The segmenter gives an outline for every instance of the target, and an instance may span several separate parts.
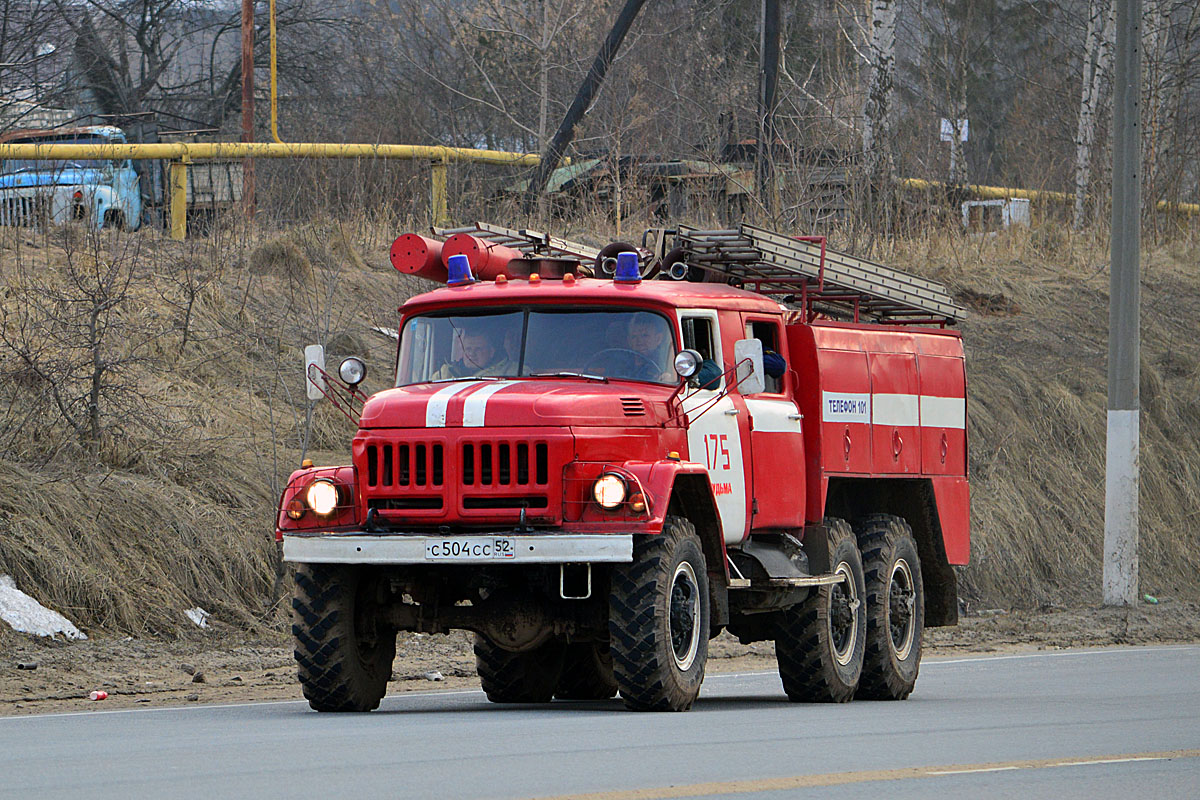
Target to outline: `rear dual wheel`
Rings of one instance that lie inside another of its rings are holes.
[[[917,548],[908,523],[900,517],[880,514],[858,520],[856,534],[863,559],[866,589],[867,626],[865,662],[861,681],[855,697],[867,699],[898,700],[906,699],[913,689],[918,675],[922,646],[924,598],[921,568]]]
[[[492,703],[543,703],[551,701],[563,669],[565,647],[561,642],[551,640],[529,651],[513,652],[503,649],[481,634],[477,634],[474,647],[478,674],[484,691]]]
[[[776,650],[779,672],[784,689],[790,700],[800,702],[846,702],[853,698],[862,674],[867,634],[863,564],[852,529],[843,519],[827,518],[825,522],[829,537],[830,554],[833,574],[842,580],[836,583],[815,588],[803,602],[778,612],[776,623]]]

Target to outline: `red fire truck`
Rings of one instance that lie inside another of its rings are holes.
[[[401,306],[394,387],[366,398],[357,388],[366,368],[355,358],[343,362],[336,377],[311,366],[308,378],[359,422],[349,466],[306,467],[293,474],[281,499],[276,535],[295,570],[293,641],[303,692],[315,710],[371,710],[386,692],[398,631],[474,631],[478,674],[490,701],[526,703],[620,697],[631,710],[687,710],[699,694],[711,638],[726,630],[743,642],[774,640],[784,692],[794,701],[843,702],[853,698],[904,699],[918,677],[923,628],[957,623],[956,565],[967,564],[969,547],[965,372],[961,336],[951,326],[965,314],[941,285],[825,248],[824,240],[786,237],[747,225],[720,232],[680,228],[649,231],[639,247],[618,243],[598,251],[541,233],[480,225],[397,238],[391,254],[396,268],[448,283]]]

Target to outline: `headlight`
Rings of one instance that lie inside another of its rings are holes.
[[[593,497],[600,506],[606,509],[615,509],[625,501],[627,490],[625,481],[618,474],[606,473],[596,480],[593,486]]]
[[[343,382],[351,386],[356,386],[364,380],[366,372],[366,367],[364,363],[361,359],[352,356],[347,358],[342,361],[339,367],[339,376]]]
[[[317,480],[309,486],[306,492],[306,500],[309,507],[319,516],[327,516],[333,513],[338,504],[338,490],[332,482],[327,480]]]

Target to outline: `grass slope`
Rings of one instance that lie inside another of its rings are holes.
[[[87,629],[168,634],[187,629],[182,610],[198,605],[241,627],[279,626],[283,591],[271,536],[275,503],[286,477],[304,454],[328,462],[345,461],[353,426],[324,402],[310,413],[303,399],[302,347],[323,342],[333,363],[345,353],[366,354],[371,370],[367,390],[384,388],[392,365],[391,343],[370,327],[394,327],[398,303],[430,285],[394,272],[386,258],[395,229],[365,226],[310,226],[267,236],[232,230],[206,240],[173,243],[152,232],[98,236],[72,229],[39,234],[6,231],[0,241],[0,571],[13,575],[22,589]],[[968,354],[971,467],[973,494],[973,561],[961,574],[962,594],[980,607],[1014,607],[1098,602],[1103,534],[1108,259],[1099,242],[1050,229],[975,240],[943,232],[869,248],[883,262],[942,280],[974,311],[963,327]],[[1200,313],[1200,249],[1192,239],[1148,252],[1144,265],[1142,367],[1142,587],[1149,593],[1197,600],[1200,544],[1193,532],[1200,513],[1200,400],[1200,350],[1195,321]],[[105,364],[94,427],[89,401],[96,364]],[[562,234],[603,244],[604,236],[562,230]]]

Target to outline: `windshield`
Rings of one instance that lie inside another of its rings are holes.
[[[82,159],[60,160],[8,159],[0,162],[0,174],[9,174],[25,172],[59,172],[69,169],[104,169],[119,166],[121,162],[99,159]],[[102,138],[54,138],[17,140],[9,143],[14,144],[81,144],[85,145],[124,144],[124,142]]]
[[[672,366],[675,349],[673,326],[663,314],[629,309],[594,310],[541,308],[418,316],[410,319],[402,330],[397,385],[472,377],[521,377],[568,374],[671,384],[679,380]]]

